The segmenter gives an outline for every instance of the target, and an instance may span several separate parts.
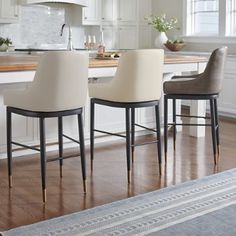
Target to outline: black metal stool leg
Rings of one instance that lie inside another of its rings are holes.
[[[168,97],[167,99],[166,95],[164,95],[164,143],[165,159],[165,164],[167,164],[167,148],[168,142],[167,144],[168,140],[167,134],[168,128]]]
[[[160,122],[159,109],[159,105],[157,105],[155,106],[156,120],[156,127],[157,143],[158,158],[159,166],[159,172],[161,176],[162,174],[162,158],[161,153],[162,155],[161,148],[161,141],[160,126]]]
[[[214,101],[215,117],[216,125],[216,136],[217,150],[219,156],[220,150],[220,145],[219,130],[219,122],[218,109],[217,102],[217,98],[215,98]]]
[[[45,119],[43,118],[39,118],[40,122],[40,147],[41,165],[41,171],[42,185],[43,197],[43,201],[45,204],[47,200],[46,195],[46,151],[45,134]]]
[[[132,148],[131,146],[132,152],[132,162],[134,162],[134,150],[135,146],[134,148],[135,140],[135,108],[131,108],[131,142]]]
[[[130,138],[130,108],[126,108],[126,149],[127,161],[127,165],[128,183],[132,182],[131,181],[131,171],[130,160],[131,152],[130,147],[131,147],[130,143],[131,145]]]
[[[59,157],[62,158],[63,158],[63,117],[58,117],[58,136],[59,152]],[[59,160],[60,164],[60,177],[62,177],[62,172],[63,174],[62,170],[63,164],[63,159],[61,159]]]
[[[84,135],[83,126],[83,122],[82,118],[83,120],[82,114],[78,114],[78,120],[79,132],[80,148],[81,165],[82,171],[83,185],[84,193],[88,192],[87,191],[86,180],[86,167],[85,152]]]
[[[172,99],[173,105],[173,146],[175,152],[176,149],[176,99]]]
[[[215,165],[217,164],[216,155],[216,127],[215,112],[214,103],[214,99],[210,99],[210,103],[211,117],[211,123],[212,139],[213,147],[214,161]]]
[[[8,107],[7,110],[7,148],[8,164],[8,171],[9,185],[10,189],[12,186],[12,115],[11,110],[10,112]]]
[[[94,126],[95,110],[95,104],[93,100],[91,98],[90,107],[90,151],[91,167],[91,171],[93,170],[93,166],[94,154]]]

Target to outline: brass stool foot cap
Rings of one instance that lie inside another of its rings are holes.
[[[43,201],[45,204],[47,200],[47,196],[46,189],[43,189]]]
[[[12,176],[9,176],[9,188],[12,188],[13,184],[13,181]]]
[[[83,186],[84,194],[88,193],[87,192],[87,180],[83,180]]]
[[[63,169],[61,164],[60,166],[60,176],[62,179],[63,175]]]
[[[214,163],[216,167],[218,163],[217,159],[217,155],[215,154],[214,154]]]
[[[162,165],[163,164],[159,163],[159,171],[160,177],[162,174]]]
[[[166,151],[164,158],[165,156],[165,164],[167,164],[167,153]]]
[[[131,170],[129,170],[128,173],[128,183],[131,183]]]
[[[94,163],[93,165],[93,161],[92,159],[90,164],[91,166],[91,173],[93,171]]]

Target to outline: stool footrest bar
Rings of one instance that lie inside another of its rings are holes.
[[[40,149],[38,148],[35,147],[37,146],[30,146],[26,145],[16,142],[12,141],[11,143],[14,145],[19,146],[25,148],[31,149],[36,151],[40,151]]]
[[[64,134],[63,133],[63,137],[64,137],[76,143],[80,144],[80,142],[79,141],[68,136]]]
[[[74,158],[80,156],[80,153],[76,153],[78,154],[67,155],[69,156],[57,157],[48,159],[47,162],[51,162],[61,160],[72,158]]]
[[[148,142],[137,144],[131,145],[131,147],[141,146],[150,144],[154,144],[159,142],[159,140],[154,141]]]
[[[119,134],[115,133],[113,133],[105,131],[94,129],[95,132],[97,132],[106,134],[120,137],[125,138],[127,137],[124,135]]]
[[[211,124],[196,124],[184,123],[180,124],[182,123],[175,123],[177,124],[173,123],[168,123],[168,125],[172,125],[173,127],[173,125],[180,126],[211,126]]]
[[[156,132],[156,130],[151,128],[145,127],[147,126],[143,126],[139,124],[134,123],[136,124],[134,125],[144,129],[154,132]]]
[[[174,116],[180,117],[193,118],[199,118],[206,119],[210,119],[210,117],[204,116],[198,116],[184,115],[178,114]]]

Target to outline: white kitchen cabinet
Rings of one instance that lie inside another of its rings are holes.
[[[18,21],[19,17],[19,7],[17,3],[17,0],[0,0],[0,23],[16,23]]]
[[[137,13],[137,0],[128,0],[130,1],[124,0],[102,0],[101,8],[102,14],[102,21],[105,25],[106,23],[121,24],[134,24],[136,23]]]
[[[101,19],[103,24],[110,23],[112,23],[114,19],[115,14],[115,10],[117,6],[116,4],[116,0],[101,0]]]
[[[137,31],[137,27],[135,26],[121,26],[117,27],[109,26],[103,26],[102,29],[104,33],[104,39],[106,50],[113,49],[136,49],[138,46]]]
[[[86,25],[100,25],[101,21],[101,0],[88,0],[88,7],[84,7],[83,10],[83,24]]]
[[[118,23],[122,24],[126,23],[131,24],[136,24],[137,20],[137,0],[116,0],[118,1],[117,8],[117,16],[118,16],[116,20],[118,20]]]
[[[147,25],[147,21],[144,18],[151,15],[152,13],[152,0],[138,0],[138,16],[139,24],[146,25]]]
[[[151,27],[149,26],[140,25],[138,31],[139,31],[139,35],[138,40],[139,38],[138,47],[138,48],[142,49],[146,49],[151,47],[150,46],[152,41],[152,34]]]
[[[34,140],[34,139],[33,118],[29,118],[29,117],[26,118],[22,116],[14,114],[12,117],[13,131],[13,140],[17,142],[24,142],[32,144]],[[0,136],[0,153],[5,153],[6,151],[6,108],[4,105],[3,94],[5,90],[13,89],[17,89],[22,90],[26,88],[28,84],[22,83],[20,84],[15,84],[14,87],[11,85],[1,85],[0,90],[0,131],[1,129]]]
[[[138,41],[137,34],[137,28],[134,26],[121,26],[123,27],[119,27],[118,33],[119,41],[119,48],[117,49],[136,49],[138,47],[137,42]]]
[[[114,28],[110,26],[106,26],[102,27],[102,29],[104,36],[105,49],[108,50],[116,48],[118,44],[117,45],[118,41],[117,43],[118,37],[117,39],[116,34]]]
[[[236,57],[234,56],[228,56],[226,62],[225,69],[225,73],[223,83],[222,91],[221,91],[218,103],[218,107],[220,114],[222,114],[228,116],[236,117],[236,98],[235,94],[236,80],[236,67],[235,69]]]

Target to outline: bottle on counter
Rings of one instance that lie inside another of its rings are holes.
[[[98,47],[98,53],[104,53],[105,52],[105,48],[104,37],[103,31],[101,31],[101,36],[100,41]]]

